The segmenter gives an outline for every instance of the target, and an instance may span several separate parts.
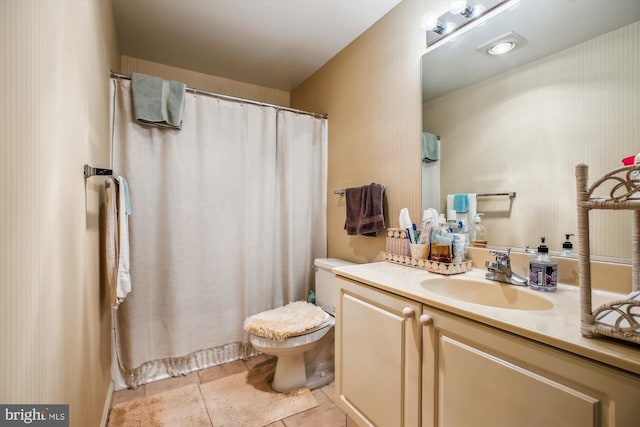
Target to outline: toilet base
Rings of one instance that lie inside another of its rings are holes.
[[[334,373],[331,371],[318,371],[320,372],[307,373],[306,387],[312,390],[321,387],[330,383],[334,378]]]
[[[304,354],[302,353],[296,353],[292,354],[286,354],[278,356],[273,380],[271,385],[272,389],[278,392],[288,392],[306,386],[306,376]]]
[[[295,354],[290,356],[279,356],[277,361],[273,380],[271,385],[272,389],[278,392],[288,392],[303,387],[308,388],[312,390],[323,386],[330,383],[334,378],[334,371],[323,363],[316,364],[312,371],[305,371],[307,367],[305,362],[304,355]]]

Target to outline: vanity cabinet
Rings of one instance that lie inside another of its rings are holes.
[[[429,317],[431,323],[423,328],[422,409],[422,427],[460,426],[472,426],[510,427],[515,426],[575,427],[640,426],[640,382],[637,377],[567,353],[425,305],[422,314]]]
[[[640,380],[639,376],[588,359],[421,303],[357,281],[336,276],[338,296],[336,316],[336,401],[347,413],[349,426],[496,427],[530,426],[561,427],[630,427],[640,425]]]
[[[359,426],[411,427],[419,426],[421,351],[422,328],[417,322],[422,307],[419,303],[342,278],[337,276],[338,297],[336,307],[336,318],[335,337],[336,347],[335,384],[338,403],[346,411],[351,423],[355,421]]]

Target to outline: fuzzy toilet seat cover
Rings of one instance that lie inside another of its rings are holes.
[[[316,329],[322,326],[329,321],[331,317],[320,307],[304,301],[296,301],[280,307],[253,315],[247,318],[244,323],[244,329],[252,334],[266,338],[281,340],[294,336],[299,335],[311,329]]]

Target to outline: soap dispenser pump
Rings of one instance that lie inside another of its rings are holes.
[[[530,261],[530,276],[529,285],[533,290],[552,292],[557,289],[557,263],[551,260],[548,254],[549,250],[545,243],[545,237],[541,237],[541,243],[538,247],[538,254],[535,260]]]
[[[570,237],[574,235],[575,234],[567,234],[569,233],[565,234],[565,239],[566,239],[563,243],[562,248],[563,246],[563,251],[562,255],[565,256],[570,256],[572,255],[573,245],[571,241],[570,242]]]
[[[487,243],[487,232],[485,227],[481,223],[481,217],[482,213],[475,213],[473,220],[473,224],[470,231],[470,241],[472,246],[479,247],[486,247]]]

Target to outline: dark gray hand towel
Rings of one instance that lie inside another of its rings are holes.
[[[372,183],[366,186],[345,189],[346,209],[346,219],[344,228],[349,235],[355,235],[376,236],[380,230],[385,229],[385,225],[383,207],[383,196],[385,188],[384,185]]]

